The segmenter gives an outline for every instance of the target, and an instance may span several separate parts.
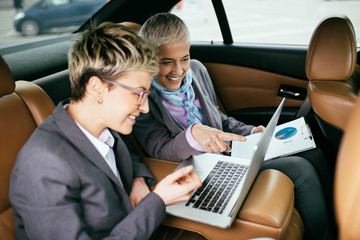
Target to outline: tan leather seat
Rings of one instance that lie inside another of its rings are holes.
[[[302,240],[304,229],[300,215],[294,207],[294,197],[293,184],[290,179],[280,172],[275,170],[265,170],[259,176],[231,229],[223,229],[174,217],[168,216],[162,225],[188,230],[199,235],[190,235],[188,239],[198,239],[200,235],[210,239],[246,239],[260,237],[270,237],[274,239],[283,239]],[[0,57],[0,127],[1,134],[0,143],[0,232],[1,239],[15,239],[15,229],[11,206],[8,199],[9,178],[17,153],[35,129],[45,118],[51,114],[55,106],[45,92],[37,85],[24,81],[15,82],[5,61]],[[165,176],[174,171],[178,163],[148,158],[143,159],[158,182]],[[125,23],[125,25],[138,31],[140,25],[132,23]]]
[[[222,229],[169,216],[162,224],[175,227],[197,233],[209,239],[245,239],[257,237],[270,237],[276,239],[289,239],[298,240],[302,239],[304,229],[301,218],[294,207],[294,197],[293,184],[290,179],[280,172],[275,170],[266,170],[261,173],[257,179],[233,226],[229,229]],[[0,142],[0,233],[1,239],[11,240],[15,238],[15,229],[12,208],[8,200],[9,181],[11,170],[19,150],[28,139],[37,126],[41,124],[46,117],[50,115],[55,107],[48,95],[38,86],[30,82],[20,81],[15,82],[7,65],[0,55],[0,129],[1,133]],[[162,179],[165,175],[174,171],[178,163],[174,163],[155,159],[143,158],[145,162],[157,180]]]
[[[50,115],[55,107],[53,103],[46,93],[39,87],[32,83],[24,81],[14,81],[9,68],[2,57],[0,55],[0,130],[1,134],[0,141],[0,238],[6,240],[15,239],[15,229],[12,208],[9,202],[8,197],[10,174],[18,152],[23,145],[28,139],[37,126],[48,116]]]
[[[360,97],[358,97],[356,104],[349,118],[345,133],[340,146],[337,162],[335,176],[335,206],[336,216],[339,232],[339,240],[360,239],[360,210],[359,206],[360,198],[360,150],[359,146],[360,138]]]
[[[203,236],[207,239],[236,239],[238,240],[265,237],[276,239],[301,240],[303,237],[304,227],[300,216],[298,212],[294,207],[294,187],[292,181],[285,175],[279,171],[272,169],[268,169],[260,173],[250,191],[232,226],[228,229],[224,229],[172,216],[168,216],[162,223],[164,225],[186,230],[197,233]],[[145,158],[143,160],[158,182],[177,167],[179,163],[149,158]]]
[[[308,89],[308,95],[320,126],[324,134],[335,146],[339,145],[349,115],[355,103],[359,86],[360,73],[359,66],[356,66],[356,60],[357,56],[355,31],[351,22],[346,16],[331,16],[322,20],[316,28],[311,38],[307,54],[306,63],[306,73],[309,80]]]

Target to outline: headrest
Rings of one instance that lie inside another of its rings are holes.
[[[360,96],[358,96],[356,104],[353,109],[347,123],[344,135],[342,139],[336,163],[335,184],[335,204],[336,216],[339,227],[340,235],[340,239],[358,239],[360,235],[360,211],[359,207],[360,197],[360,153],[360,149],[358,144],[360,140]]]
[[[0,56],[0,97],[1,97],[5,95],[13,93],[15,89],[15,82],[10,70],[7,64],[3,58],[4,57]]]
[[[305,71],[309,80],[347,80],[354,71],[356,63],[356,55],[357,55],[355,31],[351,22],[346,16],[341,15],[339,16],[331,16],[324,19],[319,23],[312,35],[309,45],[307,54]]]
[[[121,24],[127,27],[132,30],[136,33],[138,34],[141,28],[141,25],[137,23],[133,22],[121,22]]]

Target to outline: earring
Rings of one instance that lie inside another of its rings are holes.
[[[99,104],[102,104],[103,102],[102,98],[101,100],[100,98],[98,101]]]

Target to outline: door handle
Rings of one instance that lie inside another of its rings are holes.
[[[280,85],[277,95],[281,97],[284,97],[292,99],[300,100],[304,100],[306,96],[306,89],[300,87],[296,87],[288,85]]]
[[[299,92],[295,92],[282,89],[278,90],[282,93],[294,96],[295,97],[299,97],[301,94]]]

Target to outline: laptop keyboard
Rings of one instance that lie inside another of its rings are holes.
[[[218,162],[211,171],[203,182],[202,186],[196,190],[189,200],[185,205],[191,207],[213,212],[215,213],[222,214],[228,203],[236,188],[247,171],[248,170],[248,166],[242,164],[230,163],[231,162],[218,161]]]

